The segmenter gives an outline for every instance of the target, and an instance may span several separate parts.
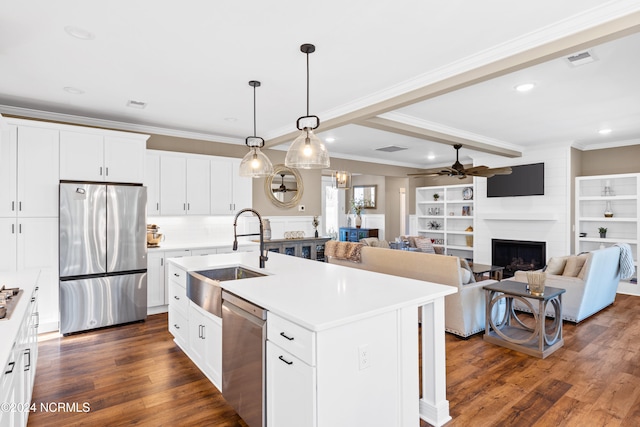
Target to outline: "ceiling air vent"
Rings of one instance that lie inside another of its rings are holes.
[[[596,59],[591,51],[586,51],[577,53],[566,58],[570,66],[575,67],[583,65],[594,62]]]
[[[375,149],[376,151],[391,152],[402,151],[407,149],[407,147],[404,147],[391,145],[389,146],[383,147]]]
[[[128,107],[140,109],[144,109],[147,105],[147,103],[145,102],[132,100],[128,100],[126,105]]]

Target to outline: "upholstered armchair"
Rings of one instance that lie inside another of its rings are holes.
[[[620,278],[620,247],[615,246],[604,249],[597,250],[581,255],[584,259],[584,264],[579,266],[575,263],[580,263],[579,256],[567,257],[557,257],[549,260],[548,268],[545,286],[560,288],[567,290],[562,296],[562,319],[577,323],[607,307],[614,302]],[[520,270],[514,275],[514,280],[527,283],[526,272]],[[530,311],[524,304],[516,302],[516,308],[523,311]],[[553,308],[548,306],[547,315],[554,316]]]

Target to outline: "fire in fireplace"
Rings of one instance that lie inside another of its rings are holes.
[[[504,273],[505,278],[514,276],[516,270],[534,270],[542,268],[546,262],[546,243],[537,241],[506,240],[500,239],[492,239],[492,265],[500,266],[505,268]]]

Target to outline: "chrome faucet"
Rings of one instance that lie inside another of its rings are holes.
[[[259,235],[260,239],[260,247],[259,268],[265,268],[265,262],[268,260],[267,253],[264,248],[264,239],[263,224],[261,216],[256,210],[249,208],[244,208],[238,212],[235,216],[233,225],[234,229],[234,234],[233,251],[236,251],[238,248],[238,244],[237,237],[252,236]],[[237,220],[240,215],[245,212],[251,212],[258,217],[259,221],[259,233],[253,233],[237,235]]]

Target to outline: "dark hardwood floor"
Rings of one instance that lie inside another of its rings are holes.
[[[465,341],[447,333],[447,395],[453,420],[446,426],[640,426],[640,298],[619,294],[614,305],[578,325],[564,322],[565,346],[546,359],[542,360],[484,342],[480,333]],[[168,332],[166,315],[153,315],[145,322],[65,337],[54,337],[40,342],[34,397],[37,411],[30,414],[29,426],[75,425],[214,426],[225,427],[246,426],[217,390],[173,342]],[[71,404],[72,411],[40,412],[40,402],[50,405],[60,402]],[[85,401],[89,406],[89,412],[82,412]]]

